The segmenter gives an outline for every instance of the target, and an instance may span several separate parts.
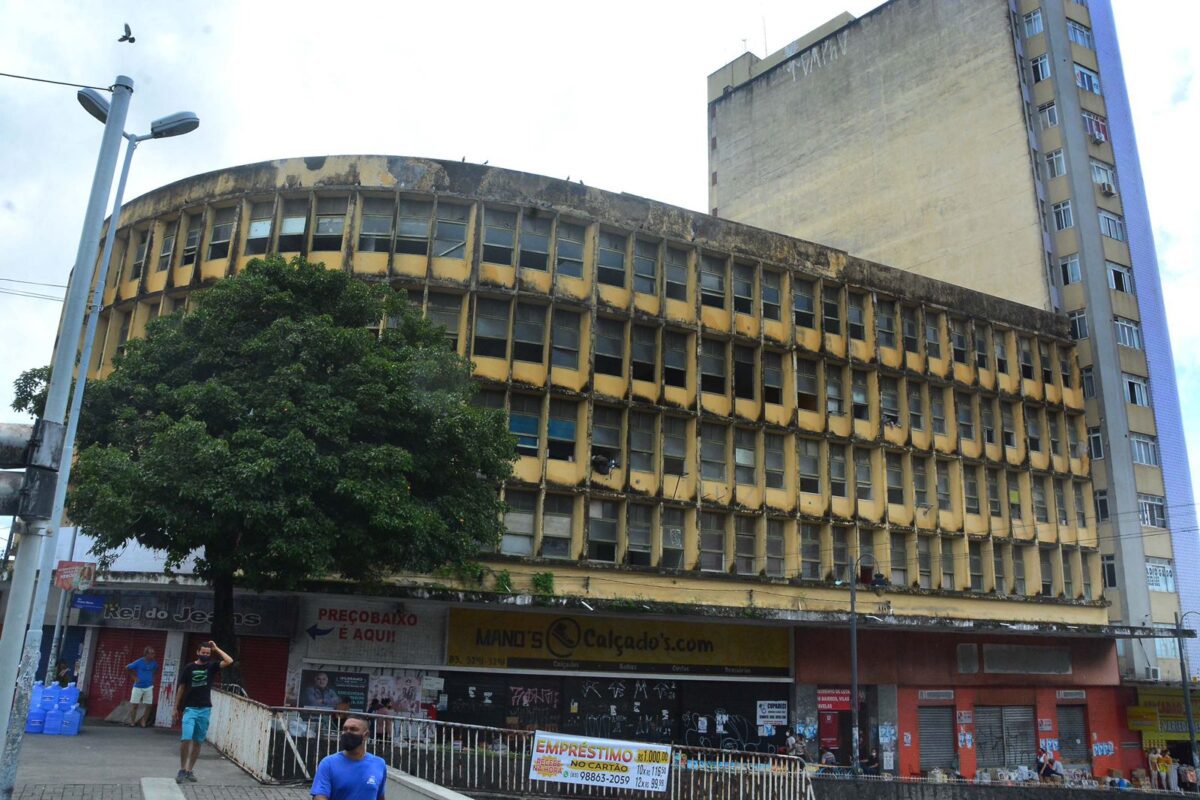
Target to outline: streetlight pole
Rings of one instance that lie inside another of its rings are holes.
[[[1189,750],[1193,768],[1200,768],[1200,761],[1197,754],[1196,733],[1191,700],[1190,683],[1182,625],[1183,619],[1190,614],[1199,613],[1196,611],[1189,611],[1182,614],[1176,613],[1176,640],[1179,651],[1182,689],[1186,719],[1189,737]]]
[[[851,641],[850,645],[852,736],[851,747],[852,771],[856,778],[860,773],[859,682],[857,648],[857,586],[860,575],[862,560],[868,558],[877,565],[874,555],[870,553],[861,553],[854,561],[854,571],[850,578],[850,623]]]

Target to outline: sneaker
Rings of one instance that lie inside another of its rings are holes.
[[[187,771],[181,769],[177,773],[175,780],[176,784],[181,784],[185,782],[189,774]]]
[[[195,776],[193,772],[189,771],[185,773],[185,777],[186,781],[194,783],[197,782],[197,778]]]

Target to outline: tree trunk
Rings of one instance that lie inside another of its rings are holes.
[[[241,667],[239,657],[234,618],[234,583],[232,574],[217,574],[212,577],[211,583],[213,594],[213,613],[211,625],[211,638],[217,645],[234,659],[234,663],[223,671],[223,684],[227,686],[233,684],[242,686]]]

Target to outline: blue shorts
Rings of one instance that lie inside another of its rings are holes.
[[[181,724],[182,730],[181,741],[204,742],[207,733],[211,714],[211,707],[186,707],[184,711]]]

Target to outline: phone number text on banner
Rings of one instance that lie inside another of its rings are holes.
[[[537,731],[531,756],[529,779],[660,792],[666,792],[671,760],[671,747],[667,745],[573,736]]]

